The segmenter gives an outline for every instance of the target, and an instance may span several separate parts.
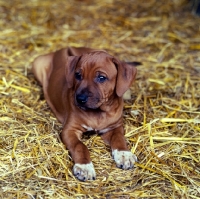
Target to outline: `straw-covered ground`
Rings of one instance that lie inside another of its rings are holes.
[[[103,0],[99,1],[57,0],[47,0],[43,1],[35,0],[26,1],[20,0],[0,0],[0,160],[0,198],[4,199],[47,198],[106,198],[110,199],[119,198],[200,198],[200,18],[191,14],[190,6],[186,0],[143,0]],[[84,46],[103,49],[125,61],[140,61],[144,64],[138,67],[138,73],[136,81],[131,88],[132,99],[124,103],[124,123],[127,141],[131,151],[138,156],[139,161],[133,170],[124,171],[117,168],[111,156],[109,147],[104,144],[100,137],[93,135],[82,139],[88,147],[97,173],[96,181],[80,182],[73,176],[72,171],[73,162],[59,138],[62,127],[57,121],[43,98],[42,90],[30,71],[31,63],[36,56],[69,46]]]

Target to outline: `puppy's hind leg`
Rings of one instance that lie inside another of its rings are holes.
[[[32,72],[33,72],[35,76],[42,86],[46,87],[48,83],[48,80],[52,70],[52,62],[54,53],[49,53],[51,54],[43,55],[42,55],[36,58],[33,62],[32,68]]]

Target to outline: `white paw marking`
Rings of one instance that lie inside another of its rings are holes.
[[[75,176],[76,177],[80,180],[82,181],[91,180],[95,180],[96,176],[96,175],[93,164],[92,163],[91,161],[90,163],[86,164],[75,164],[73,168],[73,172]]]
[[[112,151],[112,155],[116,163],[117,167],[121,168],[126,170],[129,169],[133,168],[135,162],[137,162],[137,158],[134,154],[129,151],[119,151],[116,149]]]

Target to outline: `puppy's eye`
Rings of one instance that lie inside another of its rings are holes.
[[[82,74],[80,72],[76,72],[75,74],[75,78],[80,81],[82,80]]]
[[[97,82],[102,83],[106,81],[107,79],[108,78],[102,75],[98,75],[97,78]]]

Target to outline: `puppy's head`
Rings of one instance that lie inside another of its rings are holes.
[[[66,68],[66,79],[68,88],[73,88],[74,91],[75,105],[84,110],[97,109],[101,109],[102,105],[106,104],[110,105],[109,101],[110,101],[117,97],[122,97],[125,92],[130,86],[135,78],[136,72],[136,67],[132,66],[120,61],[112,56],[103,51],[96,51],[91,53],[80,56],[69,56]]]

